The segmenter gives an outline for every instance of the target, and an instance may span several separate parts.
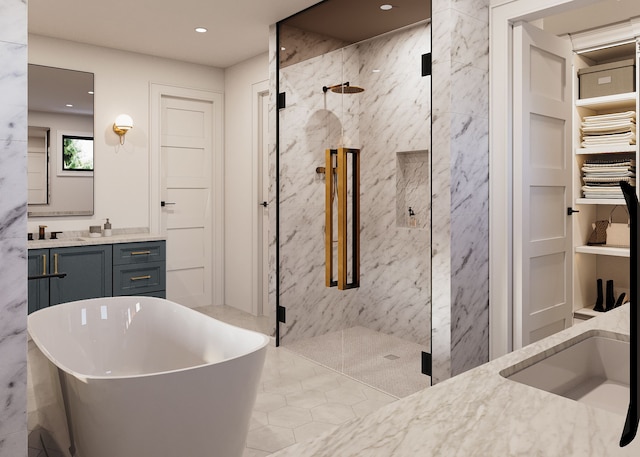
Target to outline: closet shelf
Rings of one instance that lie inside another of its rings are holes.
[[[575,105],[579,107],[589,108],[595,110],[606,110],[627,109],[635,109],[635,104],[637,96],[635,91],[634,92],[626,93],[576,100]]]
[[[575,153],[577,155],[604,154],[627,153],[635,153],[636,151],[637,145],[612,145],[610,146],[604,145],[601,146],[584,148],[576,148]]]
[[[585,307],[578,309],[574,311],[574,317],[588,317],[588,318],[600,316],[604,313],[602,312],[592,310],[593,306],[591,307]]]
[[[624,198],[618,199],[610,199],[580,198],[576,198],[576,204],[602,205],[626,205]]]
[[[592,254],[599,255],[603,255],[619,257],[630,257],[630,249],[627,247],[610,247],[605,245],[603,246],[592,246],[586,245],[584,246],[577,246],[575,249],[576,253]]]

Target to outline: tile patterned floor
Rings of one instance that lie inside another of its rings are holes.
[[[306,359],[282,347],[278,348],[271,346],[268,350],[260,386],[255,405],[244,457],[263,457],[298,442],[306,441],[351,419],[365,415],[397,399],[396,398]]]
[[[277,348],[273,345],[268,347],[265,363],[252,416],[244,457],[263,457],[296,443],[307,441],[354,418],[363,416],[397,399],[392,396],[303,357],[283,347]],[[272,333],[272,318],[256,318],[228,307],[205,307],[197,310],[213,317],[239,326],[268,334]],[[29,432],[28,457],[61,457],[65,456],[48,437],[46,431],[36,429]],[[45,446],[39,440],[42,432]]]
[[[307,441],[351,419],[363,416],[398,398],[390,395],[321,364],[295,353],[287,348],[270,346],[268,350],[248,436],[246,449],[243,457],[263,457],[298,442]],[[227,306],[198,308],[199,311],[222,321],[270,335],[274,335],[274,323],[272,318],[256,317]]]

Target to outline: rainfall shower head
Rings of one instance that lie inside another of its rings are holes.
[[[323,92],[325,93],[330,90],[335,93],[347,94],[351,94],[363,92],[365,89],[357,86],[351,86],[349,82],[344,83],[331,86],[323,86]]]

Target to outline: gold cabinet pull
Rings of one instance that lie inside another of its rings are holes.
[[[42,271],[42,275],[47,275],[47,257],[44,253],[42,256],[42,264],[43,268]]]
[[[57,253],[55,253],[54,256],[54,274],[58,274],[58,258],[59,254]]]
[[[151,253],[150,249],[145,251],[137,251],[131,252],[130,256],[145,255],[150,255]]]
[[[136,281],[148,279],[151,279],[151,275],[146,275],[142,276],[132,277],[129,279],[132,281]]]

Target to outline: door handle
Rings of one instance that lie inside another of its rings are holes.
[[[264,201],[258,204],[262,206],[265,208],[268,206],[268,202]]]
[[[567,215],[570,216],[574,213],[581,212],[578,210],[576,210],[571,207],[568,207],[567,210]]]
[[[164,207],[168,205],[173,205],[177,204],[175,202],[171,202],[161,201],[161,207]]]

